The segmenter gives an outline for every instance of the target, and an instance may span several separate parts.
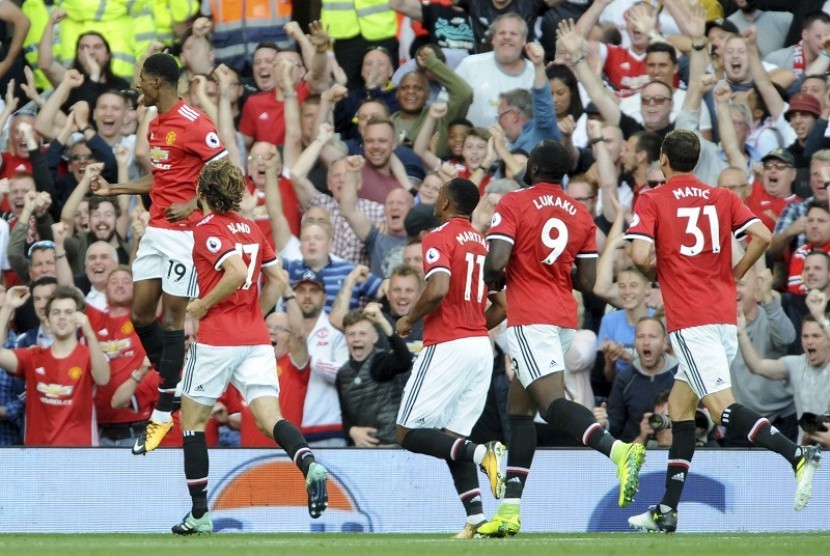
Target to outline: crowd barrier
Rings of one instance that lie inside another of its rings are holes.
[[[399,450],[317,449],[317,459],[330,470],[329,509],[319,521],[308,518],[303,477],[281,450],[217,449],[210,454],[209,506],[216,530],[222,532],[257,532],[454,533],[463,527],[465,516],[444,462]],[[70,449],[0,448],[2,483],[0,490],[0,532],[43,533],[165,533],[189,511],[190,503],[184,477],[181,450],[164,448],[139,459],[127,449]],[[830,462],[817,472],[811,504],[801,512],[793,511],[794,474],[782,457],[763,451],[701,450],[696,453],[680,507],[680,532],[792,531],[830,530]],[[606,532],[627,530],[626,519],[660,499],[663,489],[667,451],[650,451],[641,476],[641,488],[635,503],[623,510],[617,507],[618,485],[613,464],[601,455],[589,450],[538,450],[522,501],[522,532]],[[492,514],[496,508],[484,475],[480,475],[485,513]]]

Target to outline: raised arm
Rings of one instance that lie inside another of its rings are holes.
[[[308,173],[314,165],[319,157],[324,145],[330,141],[333,136],[333,130],[331,124],[324,124],[319,127],[317,136],[303,151],[298,158],[294,166],[290,168],[290,179],[296,193],[301,206],[305,209],[310,205],[313,198],[317,193],[317,190],[307,177]]]
[[[281,192],[279,188],[279,163],[276,148],[272,146],[265,159],[265,203],[276,251],[280,253],[293,235],[288,222],[284,214]]]
[[[11,69],[12,65],[20,54],[24,40],[31,26],[30,21],[15,3],[9,1],[0,3],[0,20],[13,26],[13,33],[5,57],[0,63],[0,77],[2,77]]]
[[[62,222],[52,223],[52,237],[55,244],[56,276],[58,284],[70,286],[74,286],[74,276],[68,260],[65,242],[71,229],[66,223]]]
[[[434,153],[429,150],[429,145],[437,125],[440,120],[446,116],[448,108],[445,103],[436,102],[429,107],[427,117],[417,135],[413,145],[413,150],[421,159],[426,169],[436,171],[442,161]]]
[[[584,12],[575,25],[575,30],[583,37],[587,37],[599,20],[601,14],[607,6],[611,4],[613,0],[595,0],[588,9]]]
[[[3,347],[8,339],[8,331],[9,325],[15,310],[23,306],[30,297],[30,292],[27,286],[13,286],[7,291],[4,304],[0,308],[0,368],[0,372],[6,371],[11,374],[18,374],[18,361],[17,357],[13,351]]]
[[[64,223],[72,230],[74,226],[74,217],[77,212],[81,202],[87,195],[89,191],[91,179],[99,174],[103,167],[103,163],[98,162],[87,165],[83,177],[67,199],[62,210],[60,220]]]
[[[619,292],[613,274],[614,261],[618,248],[622,246],[624,241],[623,236],[623,225],[625,220],[623,211],[618,209],[617,214],[608,235],[605,248],[602,252],[597,262],[597,269],[596,282],[593,289],[593,293],[615,307],[622,308],[622,301],[619,296]]]
[[[306,80],[309,90],[313,94],[319,94],[328,89],[329,84],[328,71],[328,55],[329,37],[321,21],[311,21],[309,24],[309,35],[305,38],[311,47],[311,55],[310,60],[305,61],[308,71]]]
[[[583,85],[590,98],[594,103],[603,119],[608,123],[618,126],[621,116],[621,112],[619,106],[601,80],[590,68],[586,62],[584,52],[585,44],[584,35],[579,32],[571,20],[563,20],[559,25],[557,33],[558,39],[562,45],[570,54],[572,62],[572,69],[577,78]],[[592,9],[600,2],[595,2]]]
[[[88,318],[84,312],[79,310],[72,314],[77,328],[81,331],[85,339],[90,353],[91,369],[92,378],[96,385],[101,386],[107,385],[110,380],[110,369],[107,358],[102,349],[94,330],[91,325]]]
[[[754,83],[760,94],[768,110],[773,121],[777,120],[784,111],[786,105],[784,101],[773,84],[768,72],[764,68],[761,59],[756,40],[757,34],[755,27],[753,26],[746,29],[743,33],[747,47],[750,73]],[[821,55],[817,59],[822,59]]]
[[[731,89],[726,82],[719,82],[715,88],[714,93],[717,109],[718,127],[721,140],[722,148],[726,155],[730,166],[738,168],[747,168],[747,160],[739,144],[736,129],[732,122],[731,105],[730,100],[732,93]]]
[[[341,213],[347,221],[358,238],[364,243],[372,230],[373,224],[367,216],[357,209],[358,194],[362,181],[362,172],[365,162],[362,156],[358,155],[346,157],[347,174],[341,192],[341,198],[339,204]]]
[[[414,21],[423,22],[423,14],[420,0],[389,0],[388,4],[389,8],[403,15],[408,17]]]
[[[708,56],[705,46],[705,11],[698,5],[693,8],[686,21],[687,33],[692,38],[692,49],[690,53],[689,84],[682,108],[691,111],[699,111],[704,91],[704,85],[703,80],[708,62]]]
[[[329,322],[336,328],[343,331],[343,319],[350,309],[352,299],[355,288],[366,281],[370,275],[369,268],[364,265],[356,265],[347,276],[343,282],[336,296],[329,314]]]
[[[85,78],[81,73],[74,69],[70,69],[62,73],[62,79],[52,94],[46,101],[35,119],[34,126],[36,131],[46,138],[50,140],[58,135],[65,122],[65,115],[61,112],[60,108],[69,97],[71,90],[81,86],[84,82]]]
[[[221,64],[214,70],[213,74],[218,82],[219,94],[216,125],[218,134],[222,143],[227,148],[229,159],[234,165],[243,168],[242,154],[238,146],[236,128],[234,124],[231,105],[229,95],[230,88],[235,79],[235,75],[225,64]]]
[[[54,26],[66,19],[67,14],[62,8],[55,8],[52,12],[44,28],[43,34],[39,43],[37,61],[39,67],[52,85],[56,86],[61,82],[66,71],[61,64],[54,60],[53,53]]]

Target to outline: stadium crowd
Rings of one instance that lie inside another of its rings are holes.
[[[355,0],[351,11],[327,2],[289,2],[252,2],[248,13],[234,13],[221,1],[109,1],[102,15],[96,1],[0,1],[0,17],[8,27],[0,58],[2,149],[0,243],[0,340],[18,355],[18,368],[0,373],[0,445],[130,446],[144,429],[159,396],[159,380],[132,324],[132,263],[150,216],[147,195],[102,196],[90,178],[99,174],[112,184],[129,182],[164,164],[170,152],[150,146],[146,134],[158,110],[143,105],[135,86],[144,59],[160,51],[175,53],[181,66],[178,94],[212,121],[231,161],[244,170],[249,188],[241,212],[260,226],[282,261],[286,288],[274,311],[265,318],[278,362],[281,410],[313,446],[395,446],[395,418],[413,358],[421,350],[422,322],[404,339],[394,333],[396,321],[409,313],[425,285],[421,238],[440,225],[432,209],[442,185],[456,176],[471,179],[482,196],[471,223],[485,234],[501,197],[523,186],[528,153],[542,140],[560,141],[571,159],[565,191],[594,215],[599,256],[593,293],[577,293],[580,326],[565,361],[566,395],[589,409],[614,437],[652,447],[671,445],[671,429],[663,419],[677,364],[666,334],[660,289],[632,265],[623,234],[632,220],[640,193],[666,183],[658,161],[662,138],[676,128],[695,132],[703,145],[695,174],[701,181],[733,190],[774,234],[767,256],[738,283],[740,353],[730,367],[736,400],[765,417],[788,438],[830,446],[830,430],[798,427],[800,418],[830,413],[830,209],[827,188],[830,183],[830,2],[759,0]],[[512,360],[501,326],[490,331],[496,357],[486,407],[470,438],[475,442],[511,439],[505,408]],[[237,391],[231,386],[212,411],[208,445],[270,446]],[[60,362],[66,327],[49,309],[72,297],[73,286],[84,295],[86,319],[77,319],[82,343],[109,361],[110,378]],[[701,410],[695,415],[699,446],[749,446],[747,439],[729,437]],[[575,446],[573,439],[536,418],[539,446]],[[190,218],[196,203],[184,202],[169,209],[170,221]],[[53,346],[49,360],[28,360],[23,349]],[[185,322],[185,345],[198,336],[198,320]],[[162,445],[183,444],[177,427]],[[185,269],[170,265],[167,278],[185,277]],[[694,240],[702,224],[690,219],[687,230]],[[176,149],[177,134],[167,134],[166,145]]]

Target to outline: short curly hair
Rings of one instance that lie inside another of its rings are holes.
[[[209,206],[212,211],[222,214],[239,210],[246,184],[242,171],[239,167],[230,162],[226,156],[204,166],[200,173],[197,192],[198,196]]]

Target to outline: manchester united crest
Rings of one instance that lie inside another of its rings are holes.
[[[166,143],[168,146],[173,144],[175,142],[176,138],[176,133],[173,131],[169,131],[165,137]]]
[[[80,367],[76,366],[71,367],[68,372],[69,377],[73,380],[78,380],[83,375],[83,371]]]

